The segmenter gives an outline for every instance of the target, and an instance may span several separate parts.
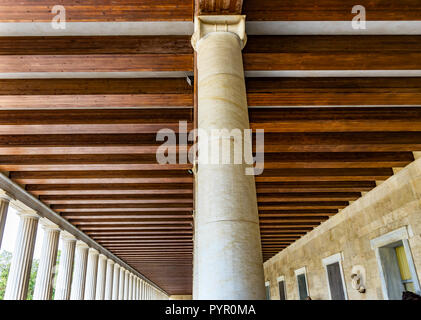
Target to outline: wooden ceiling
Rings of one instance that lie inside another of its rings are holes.
[[[171,294],[191,294],[192,270],[193,177],[189,172],[190,164],[160,165],[156,163],[155,152],[161,142],[156,141],[156,132],[162,128],[178,129],[178,121],[187,121],[189,130],[194,127],[194,87],[181,77],[127,78],[95,78],[96,72],[179,72],[188,74],[194,72],[194,56],[189,36],[164,36],[102,36],[0,37],[0,106],[0,170],[76,226]],[[249,37],[243,56],[246,71],[336,71],[336,77],[249,77],[246,81],[251,128],[265,130],[265,171],[256,178],[264,260],[268,259],[359,197],[393,174],[392,168],[402,167],[414,160],[412,152],[421,150],[421,77],[343,77],[342,71],[421,71],[421,36],[370,35],[292,36],[261,35]],[[0,22],[42,22],[51,20],[51,7],[56,4],[65,5],[69,22],[120,21],[193,21],[194,6],[192,0],[142,0],[86,1],[66,0],[60,1],[0,0]],[[243,12],[250,21],[351,20],[352,0],[244,0]],[[360,0],[373,20],[420,20],[421,2],[414,0]],[[198,0],[196,7],[202,13],[238,13],[239,1]],[[92,74],[91,78],[55,79],[52,75],[80,72]],[[42,75],[43,79],[25,79],[33,73]],[[19,79],[6,79],[11,74],[21,75]]]

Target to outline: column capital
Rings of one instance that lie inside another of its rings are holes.
[[[67,241],[76,241],[77,239],[73,235],[66,231],[62,231],[60,236],[62,240]]]
[[[76,245],[76,247],[89,248],[89,246],[84,242],[80,240],[77,240]]]
[[[19,216],[23,217],[25,216],[34,218],[39,219],[40,217],[35,210],[34,210],[26,205],[22,202],[18,200],[14,200],[10,202],[10,206],[14,208]]]
[[[89,255],[94,254],[98,255],[99,253],[99,251],[93,248],[89,248]]]
[[[107,259],[107,255],[106,257],[105,255],[101,253],[100,255],[99,253],[99,259],[103,259],[106,260]]]
[[[216,32],[226,32],[231,33],[237,35],[240,42],[242,49],[246,45],[247,39],[245,28],[245,23],[246,15],[203,15],[201,16],[196,16],[194,22],[194,33],[191,39],[191,43],[194,49],[197,50],[198,45],[201,39],[205,38],[208,34]]]
[[[14,200],[13,196],[4,190],[2,189],[0,189],[0,200],[4,200],[9,202],[13,200]]]
[[[55,224],[46,218],[41,218],[39,222],[44,230],[59,231],[61,230],[58,225]]]

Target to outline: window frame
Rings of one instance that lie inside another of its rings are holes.
[[[297,286],[298,300],[302,300],[300,298],[299,285],[298,276],[304,274],[306,287],[307,295],[308,296],[310,296],[309,287],[308,285],[307,272],[305,265],[304,267],[297,269],[294,272]]]
[[[346,300],[350,299],[348,297],[346,284],[344,274],[342,263],[343,259],[343,255],[342,252],[339,252],[323,259],[322,258],[322,263],[324,267],[328,287],[329,299],[332,300],[332,296],[328,273],[327,268],[327,266],[332,264],[337,263],[339,264],[340,272],[344,294],[345,300]]]
[[[421,294],[421,290],[420,285],[412,255],[408,239],[413,236],[410,226],[405,226],[398,229],[392,231],[370,240],[371,247],[375,252],[376,259],[378,267],[382,290],[383,296],[385,300],[390,300],[387,288],[387,285],[381,260],[379,250],[379,248],[387,246],[396,242],[402,242],[409,267],[413,281],[415,290],[417,294]]]
[[[265,286],[266,300],[271,300],[271,294],[270,289],[271,291],[270,285],[270,281],[265,281]]]
[[[289,300],[288,299],[286,288],[285,276],[283,275],[282,275],[277,278],[278,290],[279,293],[279,286],[281,281],[283,281],[283,286],[284,290],[285,300]],[[279,300],[281,300],[280,298],[279,296]]]

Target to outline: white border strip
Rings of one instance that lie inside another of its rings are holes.
[[[0,36],[61,36],[108,35],[189,35],[193,34],[194,28],[193,22],[187,21],[155,21],[153,22],[66,22],[66,29],[53,29],[50,22],[6,22],[0,23]],[[367,29],[353,29],[350,21],[248,21],[246,24],[246,31],[248,35],[421,35],[421,21],[367,21]]]
[[[250,21],[246,23],[246,31],[248,35],[421,35],[421,21],[366,21],[366,29],[353,29],[351,20],[349,21]]]
[[[421,77],[421,70],[279,70],[281,71],[276,70],[274,71],[245,71],[245,76],[248,77]]]
[[[16,73],[0,73],[0,79],[54,79],[58,78],[67,79],[79,79],[92,78],[96,79],[101,78],[184,78],[188,76],[193,76],[193,72],[189,71],[168,71],[150,72],[144,71],[146,72],[38,72]]]
[[[0,36],[74,36],[99,35],[103,36],[120,35],[192,35],[194,27],[193,22],[188,22],[159,21],[155,22],[66,22],[66,29],[53,29],[51,22],[10,22],[0,23]]]

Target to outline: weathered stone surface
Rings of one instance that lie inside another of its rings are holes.
[[[421,272],[421,159],[418,159],[344,209],[339,213],[269,260],[264,263],[265,275],[265,280],[271,282],[271,299],[279,299],[277,279],[281,275],[285,276],[287,299],[298,299],[298,290],[294,270],[305,266],[307,270],[308,290],[312,299],[329,299],[329,290],[325,270],[322,263],[322,259],[339,252],[343,253],[343,264],[345,284],[349,299],[383,299],[380,277],[374,250],[370,247],[370,240],[404,226],[408,226],[409,234],[409,242],[414,262],[420,280]],[[366,293],[362,294],[351,288],[351,271],[354,265],[362,265],[366,271]]]

